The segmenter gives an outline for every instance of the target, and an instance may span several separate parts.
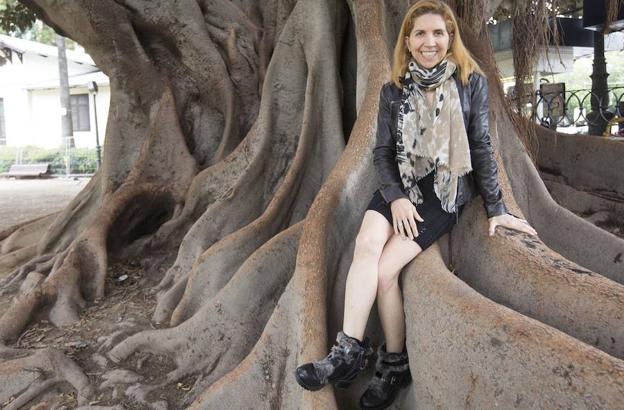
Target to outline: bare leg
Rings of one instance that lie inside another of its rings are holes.
[[[346,283],[344,316],[343,323],[343,332],[347,335],[362,340],[369,315],[377,293],[378,273],[379,262],[384,246],[393,233],[393,229],[385,217],[375,211],[366,211],[361,227],[356,239],[356,244],[352,263],[350,267]]]
[[[404,350],[405,328],[405,321],[402,296],[398,282],[398,277],[402,268],[421,252],[420,246],[412,240],[404,240],[399,236],[393,235],[384,248],[379,263],[379,279],[377,291],[377,305],[386,343],[386,351],[390,353],[400,353]]]

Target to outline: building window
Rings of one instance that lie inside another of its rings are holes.
[[[0,98],[0,145],[6,145],[6,136],[5,127],[4,108],[4,102],[2,98]]]
[[[72,117],[73,131],[90,131],[89,101],[89,94],[77,94],[70,96],[70,102]]]

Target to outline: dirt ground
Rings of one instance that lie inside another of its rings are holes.
[[[88,182],[88,178],[72,179],[0,179],[0,231],[7,227],[58,211],[64,208],[77,193],[81,191]]]
[[[62,352],[76,362],[86,374],[96,389],[96,394],[88,404],[94,408],[122,409],[180,408],[177,404],[183,400],[195,380],[187,378],[169,384],[163,379],[175,366],[164,357],[147,353],[134,354],[127,362],[117,366],[105,356],[115,344],[132,334],[157,327],[150,320],[156,301],[153,289],[164,273],[162,269],[152,270],[151,276],[145,276],[145,270],[136,263],[112,263],[108,270],[105,298],[90,303],[81,313],[80,321],[73,325],[62,328],[55,327],[46,320],[34,320],[11,346],[29,351],[52,347]],[[86,186],[88,179],[84,178],[79,180],[66,179],[24,180],[0,179],[0,231],[7,227],[58,211],[64,208],[78,192]],[[26,408],[38,404],[43,408],[70,409],[78,407],[75,390],[68,383],[60,383],[28,404]],[[150,387],[133,395],[126,392],[126,387],[140,381]],[[0,312],[4,310],[11,299],[2,296],[0,300]],[[141,393],[146,393],[150,405],[140,398]],[[12,397],[6,403],[0,403],[1,409],[16,398]]]

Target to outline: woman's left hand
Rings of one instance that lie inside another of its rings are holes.
[[[538,235],[534,228],[530,226],[526,220],[518,218],[512,215],[508,214],[504,214],[489,218],[489,235],[492,236],[494,235],[496,227],[501,226],[511,229],[526,233],[530,235]]]

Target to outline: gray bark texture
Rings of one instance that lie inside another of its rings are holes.
[[[367,381],[363,376],[345,392],[328,387],[312,394],[300,388],[292,375],[296,365],[323,357],[341,325],[346,277],[363,212],[376,186],[372,157],[380,86],[389,79],[391,53],[408,1],[234,0],[23,0],[60,33],[82,44],[111,80],[111,101],[102,168],[64,211],[0,232],[0,401],[7,409],[34,408],[353,409]],[[483,22],[456,2],[465,41],[490,79],[491,132],[499,169],[499,181],[512,214],[524,215],[540,234],[533,238],[502,228],[491,238],[480,198],[468,205],[454,230],[408,265],[403,272],[408,349],[414,382],[400,394],[395,408],[621,408],[624,392],[624,241],[559,206],[552,198],[520,141],[525,131],[507,110]],[[367,332],[376,344],[383,342],[380,323],[373,314]],[[569,172],[579,184],[600,185]]]

